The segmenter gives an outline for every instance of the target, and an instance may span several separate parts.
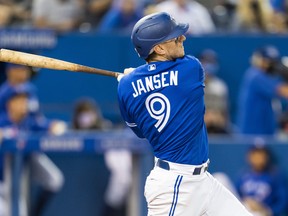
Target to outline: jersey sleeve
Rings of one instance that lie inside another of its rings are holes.
[[[199,76],[200,80],[199,81],[203,83],[204,86],[205,78],[205,72],[202,65],[198,59],[197,58],[197,62],[199,63]]]
[[[197,76],[197,82],[201,82],[204,86],[205,78],[205,72],[201,63],[197,58],[193,56],[188,55],[186,56],[188,60],[191,67],[195,67],[197,68],[196,70],[198,71]]]

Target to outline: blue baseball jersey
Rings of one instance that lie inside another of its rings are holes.
[[[278,77],[267,74],[259,69],[254,67],[250,67],[247,71],[244,78],[240,91],[238,106],[238,124],[240,132],[244,134],[250,134],[271,135],[274,133],[277,125],[275,115],[272,106],[272,99],[278,97],[277,92],[277,88],[281,81]]]
[[[282,215],[284,211],[285,213],[287,201],[287,192],[286,181],[283,175],[280,174],[278,170],[267,171],[260,173],[256,173],[250,170],[242,174],[241,178],[239,180],[236,185],[239,194],[241,198],[248,198],[246,197],[252,198],[257,201],[269,207],[273,211],[273,216],[277,216]]]
[[[0,114],[0,129],[2,133],[3,138],[9,139],[17,137],[18,134],[22,132],[28,133],[31,132],[47,132],[49,129],[51,122],[52,121],[47,120],[44,116],[40,115],[29,115],[20,122],[16,124],[12,122],[7,114],[7,113],[4,112]],[[4,180],[3,179],[3,154],[4,153],[0,152],[0,181]]]
[[[154,151],[156,157],[172,162],[183,164],[199,165],[208,160],[208,143],[206,127],[204,121],[205,106],[204,103],[204,74],[203,69],[200,63],[195,57],[189,56],[185,56],[172,61],[154,62],[140,66],[120,80],[118,88],[118,97],[119,105],[122,116],[126,123],[135,133],[138,137],[145,138],[150,142]]]
[[[47,118],[40,114],[36,115],[30,115],[28,114],[26,118],[25,118],[20,122],[16,124],[11,121],[7,113],[2,113],[0,116],[0,128],[2,129],[9,128],[28,133],[29,132],[45,132],[49,130],[50,125],[51,121],[47,119]]]

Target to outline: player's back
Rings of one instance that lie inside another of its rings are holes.
[[[118,89],[120,109],[124,119],[131,128],[139,135],[147,138],[153,147],[155,156],[168,161],[185,164],[192,164],[196,165],[201,164],[208,159],[207,135],[204,120],[204,114],[205,110],[204,101],[204,75],[203,70],[198,60],[193,57],[187,56],[172,61],[155,62],[141,66],[125,77],[120,81]]]

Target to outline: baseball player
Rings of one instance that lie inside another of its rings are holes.
[[[6,66],[6,74],[7,78],[5,82],[1,85],[0,92],[0,112],[7,112],[5,103],[6,99],[9,95],[11,88],[22,85],[23,87],[21,88],[29,88],[29,99],[28,103],[29,113],[32,114],[37,114],[39,111],[39,100],[37,94],[37,90],[30,80],[31,80],[31,69],[27,66],[8,63]]]
[[[278,127],[277,116],[276,102],[281,100],[286,103],[288,98],[288,85],[284,75],[279,69],[279,65],[281,64],[281,56],[278,49],[274,46],[270,45],[266,45],[253,51],[249,68],[245,72],[242,83],[240,87],[238,102],[238,116],[237,122],[240,134],[273,136],[277,131]],[[278,111],[282,112],[281,107]]]
[[[133,28],[131,39],[138,55],[148,63],[119,78],[118,94],[119,104],[122,116],[128,125],[139,138],[147,138],[153,148],[155,156],[155,165],[146,180],[145,189],[145,195],[148,206],[148,216],[161,216],[248,216],[252,216],[237,199],[207,171],[209,162],[207,134],[204,119],[205,108],[204,103],[204,73],[201,65],[195,57],[185,55],[183,44],[186,38],[184,35],[188,28],[188,24],[178,24],[168,13],[162,12],[146,16],[138,21]]]
[[[54,121],[46,119],[43,115],[30,115],[29,104],[30,97],[31,89],[29,85],[18,85],[10,88],[4,88],[7,90],[5,95],[0,95],[0,101],[6,105],[6,112],[0,112],[0,137],[9,139],[17,137],[23,133],[48,133],[55,134],[57,128],[63,122]],[[46,154],[34,152],[26,159],[31,168],[31,177],[41,188],[40,192],[32,206],[31,211],[29,215],[34,216],[38,216],[42,214],[46,206],[53,196],[55,194],[60,191],[64,183],[64,177],[61,171],[49,158]],[[5,184],[3,174],[4,155],[0,153],[0,186]],[[26,205],[26,200],[21,200],[20,210],[23,215],[28,215]]]
[[[236,184],[237,191],[245,206],[253,212],[253,215],[265,216],[266,215],[276,216],[287,215],[287,204],[288,198],[285,174],[284,174],[276,162],[273,160],[274,154],[268,146],[262,143],[256,143],[251,145],[246,154],[247,163],[248,167],[242,171],[240,176]]]

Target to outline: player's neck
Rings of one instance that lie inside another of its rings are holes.
[[[165,56],[158,55],[153,58],[149,59],[148,63],[154,62],[169,61],[173,59],[170,59]]]

